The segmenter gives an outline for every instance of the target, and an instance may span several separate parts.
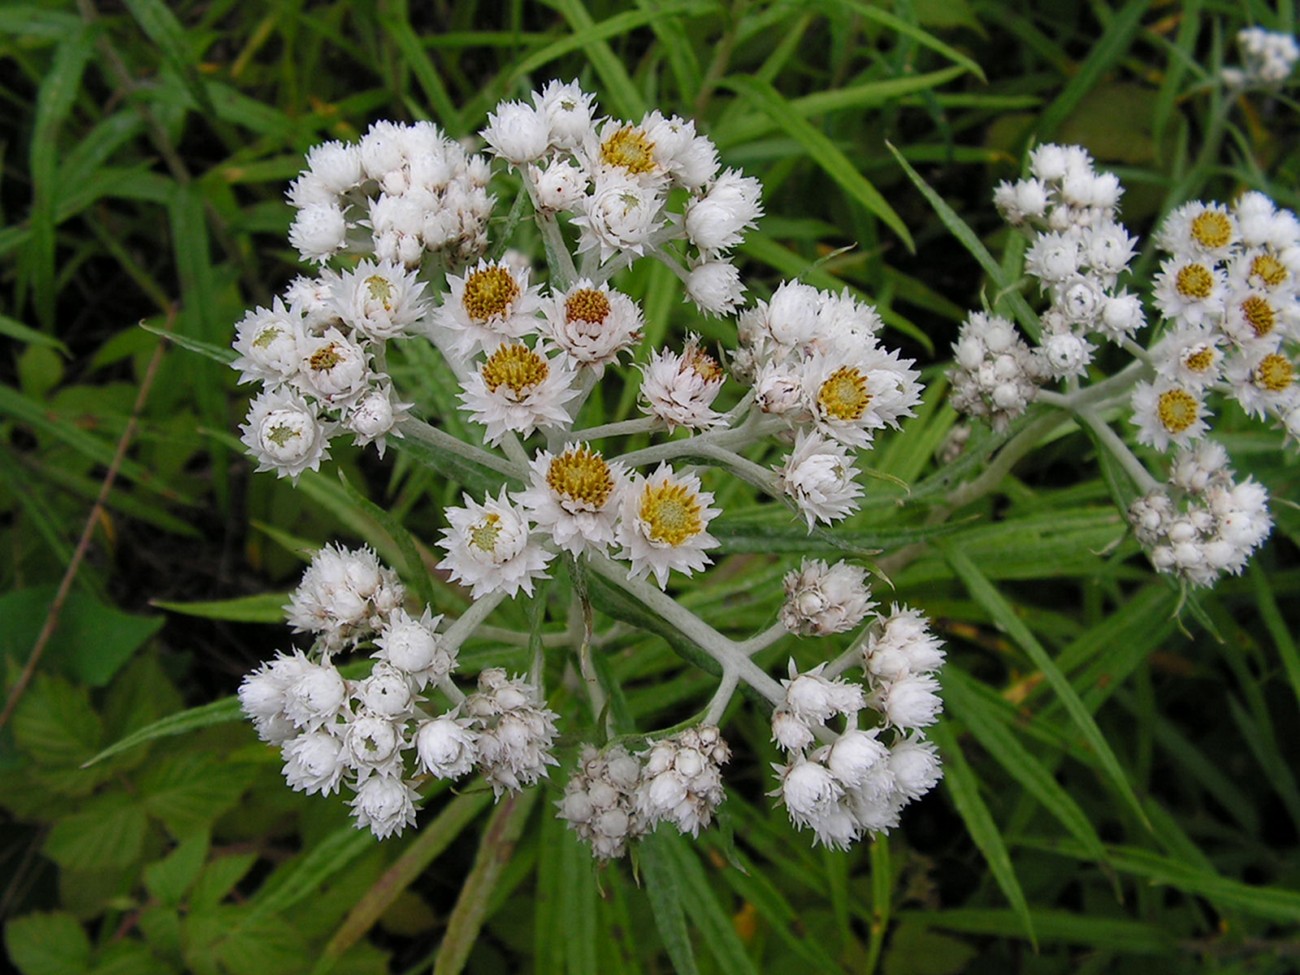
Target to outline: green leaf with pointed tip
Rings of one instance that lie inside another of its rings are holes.
[[[80,923],[69,913],[35,913],[12,919],[5,924],[4,940],[8,958],[22,975],[65,975],[88,971],[91,954],[91,943]]]
[[[112,756],[150,741],[184,734],[217,724],[237,722],[244,718],[238,698],[233,696],[168,716],[126,736],[85,762],[85,766],[93,765]]]

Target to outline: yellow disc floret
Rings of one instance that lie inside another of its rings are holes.
[[[1241,302],[1240,309],[1245,320],[1251,327],[1256,337],[1263,337],[1271,333],[1277,325],[1277,313],[1267,299],[1257,295],[1251,295]]]
[[[512,343],[499,346],[481,367],[480,374],[489,391],[496,393],[501,386],[506,386],[506,395],[519,399],[534,387],[546,380],[549,374],[549,367],[545,358],[521,343]]]
[[[343,356],[339,353],[337,344],[332,342],[327,345],[315,351],[309,358],[308,362],[311,369],[315,371],[328,371],[340,364],[343,360]]]
[[[1215,361],[1215,351],[1213,345],[1202,343],[1194,347],[1183,357],[1183,364],[1190,371],[1196,373],[1202,373],[1210,369]]]
[[[392,283],[386,278],[381,275],[373,275],[365,279],[365,284],[370,300],[380,303],[386,310],[392,310],[392,300],[394,289]]]
[[[686,360],[688,365],[700,378],[709,383],[722,381],[724,375],[721,366],[714,357],[696,347],[690,347]]]
[[[1260,388],[1273,393],[1279,393],[1291,387],[1295,380],[1294,367],[1288,358],[1277,352],[1264,357],[1256,367],[1254,371],[1254,382]]]
[[[1227,215],[1217,210],[1209,209],[1200,213],[1191,221],[1190,234],[1195,241],[1207,249],[1215,250],[1226,246],[1232,240],[1232,224]]]
[[[611,306],[606,294],[596,289],[587,288],[575,291],[565,300],[565,314],[567,323],[582,321],[590,324],[602,324],[611,312]]]
[[[864,414],[872,398],[867,391],[867,378],[857,367],[844,366],[837,369],[823,382],[818,391],[817,402],[823,413],[828,416],[839,420],[852,421],[860,419]]]
[[[619,129],[604,140],[600,148],[601,159],[605,164],[622,169],[634,176],[653,172],[657,167],[653,154],[654,145],[639,128],[628,126]]]
[[[546,481],[551,490],[564,499],[580,503],[594,510],[602,509],[612,493],[615,482],[609,466],[599,454],[584,446],[567,450],[553,459],[547,470]]]
[[[1183,432],[1193,425],[1198,418],[1197,399],[1186,390],[1174,388],[1163,392],[1157,399],[1157,412],[1160,422],[1165,429],[1175,435]]]
[[[519,297],[521,290],[513,275],[505,267],[491,266],[473,272],[466,278],[462,299],[463,306],[472,321],[485,322],[495,317],[506,315],[512,303]]]
[[[482,521],[469,528],[469,544],[474,547],[486,553],[490,554],[494,552],[502,528],[500,524],[501,516],[495,513],[488,513]]]
[[[647,536],[652,541],[677,547],[703,530],[703,524],[698,498],[688,486],[670,481],[658,484],[647,484],[642,494],[639,513],[641,521],[647,526]]]
[[[1253,284],[1257,279],[1264,286],[1268,288],[1275,288],[1285,283],[1289,275],[1287,268],[1273,254],[1265,253],[1257,256],[1252,260],[1249,271],[1249,278]]]
[[[1214,281],[1213,275],[1204,265],[1197,263],[1190,263],[1180,268],[1176,275],[1175,282],[1177,291],[1184,299],[1203,300],[1209,297],[1213,291]]]

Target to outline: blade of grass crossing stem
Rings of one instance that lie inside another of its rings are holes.
[[[719,902],[717,895],[710,886],[702,864],[693,845],[688,845],[683,836],[661,829],[660,833],[666,841],[663,845],[666,856],[670,861],[686,900],[692,907],[691,917],[703,936],[704,942],[722,970],[732,975],[757,975],[757,970],[747,954],[728,913]]]
[[[944,765],[944,784],[972,839],[983,855],[996,881],[1023,925],[1023,929],[1037,950],[1037,939],[1026,899],[1011,861],[1008,850],[987,806],[980,796],[976,776],[963,755],[947,720],[942,720],[931,728],[931,736],[940,749]]]
[[[232,696],[165,717],[133,732],[108,747],[84,763],[83,767],[88,767],[127,750],[156,739],[184,734],[213,725],[240,721],[244,717],[237,697]]]
[[[429,605],[436,604],[434,583],[427,566],[418,549],[414,537],[400,520],[392,516],[386,508],[373,502],[353,485],[341,470],[338,475],[348,494],[378,522],[395,541],[404,561],[406,572],[401,577],[413,587],[420,600]]]
[[[874,21],[911,39],[972,72],[982,80],[987,80],[980,65],[969,57],[913,24],[885,10],[868,4],[859,0],[836,0],[840,5],[851,9],[866,18]]]
[[[374,837],[365,830],[358,830],[350,825],[337,830],[315,844],[305,854],[276,870],[259,890],[250,903],[252,917],[281,912],[316,894],[327,880],[345,868],[358,857],[374,848]]]
[[[984,576],[968,556],[943,540],[937,539],[934,543],[955,573],[960,577],[973,598],[988,612],[995,623],[1025,652],[1051,685],[1090,746],[1102,770],[1143,825],[1149,830],[1150,822],[1119,763],[1094,720],[1069,682],[1045,650],[996,589]]]
[[[60,153],[58,130],[70,113],[81,85],[81,79],[93,51],[94,31],[80,27],[58,45],[49,70],[41,82],[36,102],[29,162],[33,187],[33,200],[30,220],[31,232],[30,245],[24,252],[33,304],[40,324],[47,329],[54,326],[56,290],[55,243],[55,216],[58,198],[57,172]]]
[[[893,230],[911,252],[915,251],[914,241],[902,220],[880,193],[826,135],[792,110],[787,101],[772,85],[752,77],[735,75],[722,80],[718,85],[735,91],[766,114],[788,135],[801,145],[815,163],[853,199]]]
[[[1296,698],[1300,703],[1300,658],[1295,641],[1282,617],[1265,572],[1255,563],[1251,563],[1250,578],[1255,591],[1259,615],[1273,640]]]
[[[1002,266],[991,254],[969,226],[920,175],[906,160],[896,147],[887,142],[887,147],[913,183],[921,192],[946,228],[978,262],[998,291],[999,301],[995,303],[995,307],[1003,301],[1009,305],[1016,319],[1034,334],[1038,332],[1037,317],[1024,297],[1007,282]]]
[[[1036,131],[1040,140],[1050,141],[1057,128],[1068,119],[1083,99],[1102,79],[1115,63],[1129,51],[1134,37],[1140,27],[1141,19],[1149,4],[1149,0],[1130,0],[1113,19],[1098,42],[1092,46],[1087,57],[1061,93],[1042,113]]]
[[[603,38],[594,33],[596,25],[583,0],[556,0],[555,5],[577,36],[590,37],[582,46],[607,90],[611,104],[624,118],[639,119],[647,112],[645,102],[622,62]],[[640,12],[629,12],[629,15],[616,15],[611,22],[622,16],[634,15],[644,21],[648,17]],[[627,32],[631,27],[622,29],[619,33]],[[650,17],[656,16],[652,10]]]
[[[1105,862],[1105,851],[1099,836],[1083,811],[1070,795],[1058,784],[1051,772],[1021,744],[1019,738],[995,715],[991,713],[980,696],[971,692],[966,683],[972,679],[956,669],[943,675],[944,695],[946,704],[980,745],[1083,846],[1092,851],[1098,862]]]
[[[530,789],[503,798],[487,823],[473,867],[465,882],[449,919],[448,926],[433,969],[433,975],[457,975],[462,971],[485,920],[487,907],[493,891],[512,855],[529,813],[541,790]]]
[[[640,872],[644,879],[646,892],[659,936],[663,942],[674,971],[681,975],[700,975],[692,947],[684,910],[684,885],[678,875],[668,847],[671,839],[666,831],[660,830],[646,837],[639,845],[639,858]]]
[[[323,950],[316,972],[328,971],[337,959],[365,935],[397,898],[475,819],[487,804],[489,798],[486,792],[474,792],[456,796],[430,824],[421,828],[415,840],[393,864],[357,902]]]

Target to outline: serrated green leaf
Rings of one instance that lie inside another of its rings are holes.
[[[154,762],[139,778],[140,801],[150,815],[162,821],[174,838],[185,838],[207,829],[218,816],[234,805],[248,784],[252,770],[246,766],[223,763],[202,754],[183,753]]]
[[[13,730],[15,744],[46,770],[77,768],[99,748],[102,738],[102,726],[98,716],[90,704],[88,693],[84,687],[75,687],[64,679],[40,674],[30,686],[14,713]]]
[[[903,221],[880,193],[825,134],[791,111],[785,98],[769,83],[747,76],[731,76],[721,81],[719,85],[736,91],[765,113],[789,135],[802,145],[812,160],[852,198],[887,225],[903,242],[910,252],[915,250],[915,244]]]
[[[5,924],[4,937],[8,958],[22,975],[68,975],[89,970],[91,943],[80,923],[68,913],[35,913],[12,919]]]
[[[209,848],[209,835],[203,831],[192,835],[178,845],[164,858],[146,866],[143,871],[143,879],[150,896],[164,905],[175,907],[180,905],[185,895],[197,879],[206,861]]]
[[[289,601],[289,593],[264,593],[255,595],[213,601],[181,602],[154,600],[151,605],[164,610],[194,617],[250,623],[283,624],[285,620],[285,607]]]
[[[1021,930],[1036,945],[1036,933],[1026,899],[1002,836],[987,806],[980,795],[977,778],[963,755],[947,720],[942,720],[930,729],[931,737],[939,747],[944,763],[944,785],[975,844],[979,848],[997,883],[1007,898],[1021,925]]]
[[[101,795],[85,801],[80,811],[56,820],[42,848],[45,854],[65,869],[90,871],[124,867],[134,862],[140,855],[148,825],[147,816],[132,796],[120,792]]]
[[[186,962],[200,972],[199,965],[207,965],[225,975],[293,975],[306,969],[311,957],[306,941],[293,927],[277,918],[255,916],[245,907],[222,904],[197,909],[184,920]]]
[[[236,722],[243,718],[238,698],[233,696],[178,713],[164,718],[136,731],[103,750],[84,763],[83,767],[92,765],[141,744],[161,738],[176,736],[217,724]]]
[[[258,857],[256,853],[241,853],[217,857],[209,862],[194,887],[190,898],[191,908],[197,913],[216,908],[244,877],[257,861]]]

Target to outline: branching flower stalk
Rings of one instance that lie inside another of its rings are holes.
[[[423,463],[476,467],[498,487],[443,510],[437,569],[470,592],[470,607],[450,622],[417,605],[370,549],[319,551],[287,608],[290,623],[313,644],[282,655],[247,676],[239,697],[262,738],[281,747],[288,784],[308,793],[348,790],[356,823],[383,838],[414,823],[422,781],[479,773],[498,797],[548,777],[564,717],[550,709],[542,682],[547,662],[562,654],[568,687],[585,689],[598,744],[582,745],[558,810],[598,858],[614,857],[664,820],[691,835],[708,826],[725,794],[720,770],[732,754],[718,726],[742,688],[771,709],[773,738],[786,754],[773,794],[818,842],[839,848],[897,825],[902,808],[936,785],[942,766],[924,732],[941,710],[936,674],[945,655],[921,613],[903,606],[877,612],[864,567],[805,559],[785,576],[786,600],[776,620],[752,636],[733,640],[688,608],[672,594],[679,579],[705,572],[720,544],[709,528],[721,514],[714,488],[738,477],[811,531],[852,515],[862,494],[856,457],[911,415],[922,393],[918,370],[882,342],[883,320],[869,304],[792,281],[745,308],[745,288],[730,256],[762,214],[759,181],[721,166],[715,146],[687,120],[651,112],[638,122],[599,117],[592,94],[554,81],[525,101],[498,104],[481,133],[488,155],[473,155],[429,124],[375,123],[359,142],[318,145],[288,195],[297,212],[289,240],[318,270],[239,322],[235,343],[242,380],[261,383],[242,434],[260,469],[295,479],[320,467],[339,435],[383,453],[390,442]],[[673,729],[626,727],[615,719],[605,669],[596,665],[607,635],[596,584],[650,615],[689,661],[710,663],[719,680],[697,720]],[[718,356],[694,333],[680,345],[644,350],[635,371],[622,364],[643,345],[643,312],[615,283],[621,271],[645,259],[672,269],[699,316],[736,319],[735,340]],[[482,443],[462,440],[430,419],[425,389],[402,389],[388,371],[389,343],[430,343],[457,381],[456,403]],[[533,631],[504,641],[533,651],[526,674],[484,668],[468,690],[458,682],[459,649],[467,639],[506,639],[491,615],[504,600],[532,600]],[[811,638],[853,631],[858,679],[789,665],[779,680],[756,657],[791,633]],[[541,263],[491,238],[493,164],[516,172],[522,187],[503,227],[532,218],[545,252]],[[607,418],[592,406],[618,400],[601,384],[639,372],[639,416]],[[563,640],[542,631],[552,578],[568,581]],[[344,678],[334,660],[365,652],[376,662],[361,679]],[[618,453],[627,437],[649,435],[651,445]]]

